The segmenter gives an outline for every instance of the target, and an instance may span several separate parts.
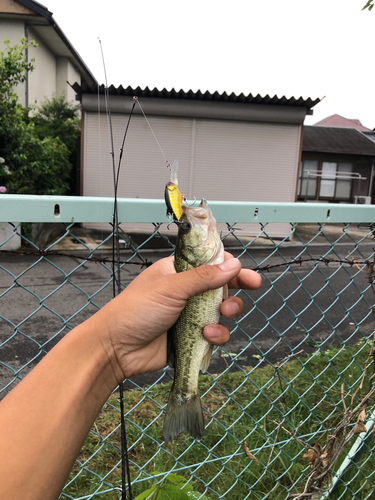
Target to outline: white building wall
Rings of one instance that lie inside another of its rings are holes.
[[[29,60],[35,57],[35,70],[29,74],[29,104],[40,106],[43,101],[47,98],[51,98],[56,92],[56,58],[55,56],[48,47],[39,37],[36,32],[29,28],[29,40],[35,40],[38,45],[36,48],[32,47],[29,48]]]
[[[254,123],[211,120],[197,120],[196,131],[193,185],[191,193],[198,198],[205,197],[215,200],[295,202],[295,195],[296,177],[299,149],[300,126],[288,124]]]
[[[12,46],[20,44],[21,38],[25,36],[25,31],[24,22],[15,20],[8,20],[0,19],[0,50],[3,51],[5,46],[4,43],[4,39],[9,39],[11,47]],[[14,88],[17,94],[21,105],[25,106],[26,100],[25,93],[26,85],[27,84],[23,83]]]
[[[35,70],[29,74],[28,95],[28,101],[29,105],[39,105],[44,101],[46,97],[50,98],[56,91],[56,58],[45,44],[31,28],[28,29],[29,36],[28,37],[29,41],[34,40],[38,43],[38,48],[30,47],[28,51],[28,61],[35,57]],[[25,36],[25,23],[21,21],[5,20],[0,20],[0,34],[4,33],[0,41],[2,51],[4,44],[4,38],[8,38],[12,45],[19,45],[21,38]],[[18,95],[20,104],[26,106],[26,82],[16,87],[15,90]]]
[[[166,156],[171,163],[176,158],[179,163],[179,186],[182,193],[188,198],[215,200],[294,202],[300,149],[301,125],[293,124],[254,123],[237,121],[148,116],[148,120]],[[118,190],[118,197],[163,199],[165,185],[169,180],[170,174],[163,156],[144,117],[137,115],[132,118],[125,145]],[[85,112],[84,133],[83,196],[113,196],[113,171],[110,152],[111,148],[108,121],[104,114]],[[128,116],[114,114],[112,118],[116,167]],[[289,233],[289,225],[274,225],[268,228],[275,237]],[[248,235],[258,230],[248,225],[240,225]],[[142,229],[131,225],[127,230]]]
[[[28,37],[29,41],[34,40],[38,43],[38,48],[30,47],[28,59],[35,58],[35,67],[34,71],[30,73],[28,90],[29,96],[28,101],[30,105],[35,105],[39,106],[46,98],[50,99],[54,95],[60,96],[64,94],[69,102],[75,102],[75,92],[67,82],[73,85],[76,82],[81,84],[81,76],[67,57],[56,57],[53,53],[30,26],[28,29]],[[12,46],[20,44],[21,38],[25,36],[25,25],[24,21],[10,20],[0,20],[0,50],[4,49],[4,38],[8,38]],[[17,92],[20,103],[25,107],[26,101],[26,84],[24,83],[16,87],[15,91]]]
[[[56,92],[57,96],[65,95],[67,102],[75,102],[75,92],[67,82],[68,82],[72,85],[76,82],[81,85],[81,79],[80,75],[73,65],[67,57],[58,57],[56,63]]]
[[[119,181],[118,196],[132,198],[161,198],[164,194],[164,188],[170,177],[166,162],[157,144],[147,123],[143,117],[138,115],[132,118],[125,145]],[[111,146],[107,117],[103,114],[86,113],[84,123],[84,162],[83,195],[88,196],[113,196],[114,190],[112,159],[110,154]],[[167,158],[172,162],[176,157],[181,167],[179,173],[179,178],[182,189],[188,185],[191,142],[192,134],[192,119],[186,119],[155,117],[148,117],[149,121]],[[114,140],[115,164],[117,169],[119,154],[128,117],[124,115],[114,114],[112,118]]]

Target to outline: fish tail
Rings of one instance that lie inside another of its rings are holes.
[[[201,440],[204,434],[204,420],[199,393],[198,393],[188,401],[177,405],[173,387],[169,396],[169,398],[164,423],[162,436],[164,441],[168,442],[177,438],[182,432],[187,431],[194,439]]]

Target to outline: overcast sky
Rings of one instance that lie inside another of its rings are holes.
[[[348,118],[356,118],[372,130],[375,126],[375,75],[374,52],[375,11],[360,11],[367,0],[188,0],[145,0],[141,1],[115,0],[96,2],[89,0],[39,0],[54,14],[54,18],[99,82],[104,83],[103,66],[97,37],[101,37],[109,85],[184,90],[270,95],[325,99],[314,108],[314,116],[306,118],[305,123],[311,125],[328,116],[336,113]]]

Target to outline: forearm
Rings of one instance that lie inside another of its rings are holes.
[[[96,416],[117,383],[117,378],[113,371],[113,362],[101,336],[99,316],[93,317],[68,334],[0,404],[0,498],[8,499],[39,500],[54,499],[58,497],[75,460]]]

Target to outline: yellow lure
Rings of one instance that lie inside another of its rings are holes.
[[[171,177],[165,188],[165,200],[167,207],[167,215],[173,215],[174,220],[178,221],[182,214],[182,206],[183,198],[179,190],[178,185],[178,178],[177,174],[179,166],[178,165],[178,161],[174,160],[171,170]]]
[[[177,185],[172,182],[168,182],[165,188],[165,200],[167,207],[167,215],[173,215],[175,220],[179,220],[182,214],[182,203],[183,199],[181,194]]]

